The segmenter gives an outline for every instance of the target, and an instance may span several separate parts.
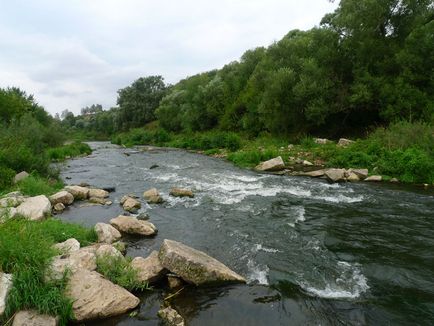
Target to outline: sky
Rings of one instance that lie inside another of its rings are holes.
[[[70,0],[66,1],[52,0],[0,0],[0,87],[17,86],[35,96],[36,100],[51,114],[67,109],[77,114],[83,107],[98,103],[106,109],[116,105],[117,90],[129,85],[138,78],[150,75],[162,75],[167,83],[175,83],[179,80],[197,73],[221,67],[230,62],[239,59],[246,50],[260,46],[267,46],[280,39],[292,29],[306,30],[318,25],[323,16],[337,7],[337,0],[333,3],[327,0],[156,0]]]

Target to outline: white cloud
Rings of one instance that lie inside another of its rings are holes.
[[[292,29],[308,29],[317,24],[325,13],[333,10],[337,6],[326,0],[291,1],[287,0],[250,0],[228,1],[170,0],[154,1],[132,0],[77,0],[69,1],[43,0],[33,3],[22,0],[2,4],[0,15],[0,87],[16,85],[35,95],[39,102],[51,113],[59,112],[66,108],[78,113],[82,107],[98,102],[109,108],[116,103],[116,90],[126,86],[138,77],[154,74],[162,74],[170,83],[205,70],[217,68],[240,57],[245,50],[258,46],[265,46],[279,39]]]

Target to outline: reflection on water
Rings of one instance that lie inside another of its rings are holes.
[[[123,155],[124,149],[105,143],[90,143],[95,150],[91,157],[69,161],[61,173],[71,183],[87,182],[95,186],[113,186],[117,189],[109,198],[115,202],[111,207],[79,207],[78,203],[61,215],[64,219],[90,225],[110,219],[123,212],[118,202],[123,194],[132,193],[141,196],[144,190],[154,187],[159,189],[166,201],[162,206],[142,205],[159,229],[158,237],[151,239],[128,237],[128,256],[146,256],[153,250],[157,250],[164,238],[173,239],[207,252],[247,278],[250,285],[207,289],[186,288],[172,303],[191,325],[261,325],[348,324],[423,323],[434,319],[434,234],[434,200],[432,194],[385,185],[349,184],[332,184],[316,179],[274,176],[237,168],[224,161],[182,151],[160,149]],[[137,316],[123,316],[103,322],[107,325],[159,324],[156,314],[165,290],[144,294]],[[167,195],[172,186],[193,188],[196,198],[174,198]],[[158,163],[158,168],[148,169]]]

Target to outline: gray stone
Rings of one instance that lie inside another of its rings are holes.
[[[61,243],[58,243],[54,245],[54,248],[58,250],[62,255],[69,254],[70,254],[79,250],[80,249],[80,245],[79,241],[74,238],[71,238]]]
[[[141,203],[137,200],[133,198],[129,197],[124,201],[123,205],[123,209],[129,212],[134,212],[141,208]]]
[[[334,182],[338,182],[345,181],[345,172],[347,172],[343,169],[329,169],[325,171],[325,175],[329,181]]]
[[[368,177],[368,169],[351,169],[348,171],[355,173],[359,178],[363,180],[364,179]]]
[[[97,223],[94,228],[96,233],[98,237],[98,242],[110,244],[117,241],[121,238],[121,233],[115,228],[109,224],[103,223]]]
[[[70,205],[73,203],[74,199],[73,195],[70,193],[66,191],[61,191],[49,197],[49,199],[52,205],[56,205],[57,203],[61,203],[65,205]]]
[[[96,319],[101,319],[122,314],[138,306],[140,302],[140,300],[123,288],[110,282],[97,272],[81,269],[72,274],[68,282],[66,295],[73,300],[73,311],[75,320],[79,322]]]
[[[29,174],[25,171],[23,171],[15,175],[14,180],[14,182],[15,184],[27,178],[28,176],[29,178]]]
[[[109,192],[105,190],[101,189],[100,189],[93,188],[89,189],[89,195],[88,195],[91,199],[91,197],[96,198],[107,198],[109,196]]]
[[[153,188],[148,190],[143,193],[143,196],[148,203],[155,204],[159,204],[163,202],[163,199],[156,188]]]
[[[0,272],[0,317],[2,317],[5,311],[7,299],[8,296],[13,284],[13,278],[11,274],[8,274]]]
[[[42,315],[35,311],[31,310],[27,310],[23,311],[20,311],[17,313],[15,315],[12,326],[57,326],[59,323],[59,318],[48,315]]]
[[[341,147],[346,147],[354,143],[354,141],[352,140],[346,139],[344,138],[340,138],[337,145]]]
[[[21,204],[16,208],[16,214],[21,215],[30,220],[40,220],[42,219],[51,213],[51,204],[48,198],[43,195],[32,197],[28,198]]]
[[[139,220],[135,217],[129,216],[120,215],[120,216],[110,220],[110,224],[120,231],[126,233],[130,234],[134,234],[148,236],[154,236],[157,232],[157,228],[151,223],[147,221]]]
[[[84,200],[88,198],[89,196],[89,188],[85,187],[77,186],[67,186],[66,185],[65,190],[69,192],[73,195],[74,199],[79,200]]]
[[[261,163],[255,167],[256,170],[261,171],[279,171],[285,169],[285,165],[283,160],[281,156],[279,156],[277,157],[272,159]]]
[[[228,283],[245,283],[246,281],[243,277],[239,275],[220,262],[204,253],[178,242],[166,239],[164,240],[159,252],[159,258],[163,267],[178,275],[187,282],[197,285],[206,285]]]
[[[190,189],[181,188],[173,187],[170,192],[170,195],[176,197],[188,197],[193,198],[194,196],[193,191]]]
[[[381,182],[382,180],[382,176],[378,175],[375,175],[367,177],[364,181],[369,182]]]
[[[132,267],[137,270],[138,274],[137,274],[139,282],[144,282],[153,283],[157,282],[162,279],[167,272],[167,270],[162,266],[160,261],[158,257],[158,251],[153,251],[147,258],[139,257],[134,258],[131,263]]]

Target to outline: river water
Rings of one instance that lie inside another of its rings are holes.
[[[167,201],[161,205],[141,204],[160,233],[154,238],[127,238],[129,256],[146,256],[153,250],[157,250],[165,238],[179,241],[209,254],[248,279],[248,284],[215,288],[187,288],[172,300],[172,304],[190,325],[434,325],[434,193],[422,189],[382,184],[330,184],[323,180],[262,174],[238,168],[223,160],[178,150],[158,149],[137,152],[104,142],[89,143],[94,150],[91,156],[68,161],[62,168],[62,177],[70,184],[85,182],[98,187],[114,186],[117,191],[110,193],[111,206],[79,207],[84,203],[77,203],[61,215],[62,219],[91,226],[98,222],[107,222],[123,212],[118,200],[125,194],[133,193],[140,197],[147,188],[156,187]],[[156,314],[163,299],[168,293],[163,287],[140,295],[142,301],[136,313],[87,324],[92,325],[160,325]],[[193,188],[196,198],[181,199],[170,197],[168,193],[173,186]],[[148,169],[155,164],[160,167]]]

